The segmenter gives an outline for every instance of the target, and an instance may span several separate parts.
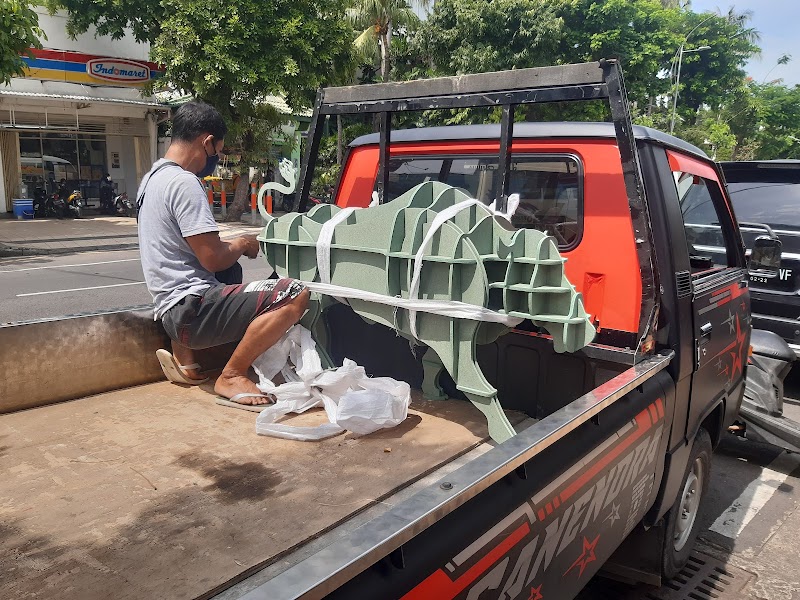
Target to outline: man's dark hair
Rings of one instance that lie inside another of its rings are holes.
[[[213,135],[216,140],[222,140],[227,132],[227,128],[221,115],[215,108],[208,104],[197,102],[187,102],[179,107],[172,118],[172,139],[177,141],[192,142],[199,136],[203,134]]]

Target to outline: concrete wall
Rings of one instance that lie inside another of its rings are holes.
[[[126,170],[126,166],[123,162],[123,138],[120,136],[107,136],[106,140],[107,146],[107,163],[109,172],[112,178],[117,184],[119,193],[127,191],[127,184],[123,179],[123,174]],[[112,153],[118,153],[120,158],[120,168],[113,168]]]
[[[107,157],[109,172],[112,178],[117,184],[117,189],[118,193],[126,192],[131,197],[136,194],[142,173],[138,173],[135,148],[135,138],[128,136],[113,136],[109,135],[106,139],[108,156]],[[116,152],[120,154],[120,168],[116,169],[113,168],[112,154]]]
[[[11,210],[13,206],[10,198],[7,198],[5,191],[5,182],[3,164],[3,157],[2,148],[0,145],[0,212],[7,212]]]
[[[134,144],[134,138],[130,137],[117,138],[121,140],[121,165],[125,174],[124,179],[120,179],[118,188],[119,192],[127,192],[130,198],[135,195],[138,185],[138,181],[136,163],[136,156]]]
[[[48,37],[42,41],[44,47],[57,50],[67,50],[137,60],[149,60],[149,44],[140,44],[136,42],[128,29],[127,35],[118,40],[112,40],[109,36],[96,37],[96,29],[92,27],[85,33],[72,40],[66,32],[67,17],[65,12],[61,11],[51,16],[44,7],[35,7],[35,11],[39,18],[39,25]]]
[[[0,380],[0,414],[45,405],[161,380],[164,376],[155,354],[156,349],[171,347],[160,322],[153,321],[152,307],[143,306],[129,309],[0,326],[0,366],[4,375]],[[229,344],[197,352],[197,360],[209,371],[221,368],[229,358],[236,344]]]

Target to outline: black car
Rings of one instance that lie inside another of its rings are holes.
[[[755,237],[768,236],[781,240],[780,266],[768,275],[751,272],[750,278],[753,320],[753,327],[772,331],[786,340],[798,356],[800,356],[800,160],[771,160],[763,161],[721,162],[728,189],[748,252],[752,249]]]

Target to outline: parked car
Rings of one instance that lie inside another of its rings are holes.
[[[739,222],[743,238],[749,254],[757,237],[768,236],[780,242],[779,262],[771,275],[753,270],[750,275],[753,327],[774,332],[788,342],[796,355],[800,356],[800,160],[768,160],[764,161],[738,161],[721,163],[736,216]]]

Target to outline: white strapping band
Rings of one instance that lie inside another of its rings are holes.
[[[512,194],[508,200],[506,214],[495,209],[496,201],[488,207],[477,199],[468,199],[447,208],[438,213],[434,219],[415,256],[412,280],[409,292],[409,299],[414,300],[418,299],[421,272],[424,256],[435,234],[445,223],[453,218],[459,213],[475,205],[481,205],[494,214],[505,218],[509,221],[519,205],[519,194]],[[417,334],[416,323],[416,310],[412,309],[409,312],[410,332],[415,339],[419,339]]]
[[[446,301],[411,299],[390,296],[362,290],[335,285],[316,282],[304,282],[302,283],[312,291],[335,297],[356,299],[393,306],[411,311],[425,312],[455,318],[500,323],[513,327],[520,323],[522,319],[517,317],[513,317],[487,308],[458,301]]]
[[[331,284],[330,249],[335,227],[348,218],[356,208],[344,208],[323,225],[316,246],[316,253],[320,282],[302,282],[312,291],[332,296],[344,303],[343,298],[351,298],[403,308],[409,311],[410,334],[419,340],[416,327],[416,312],[426,312],[454,318],[501,323],[513,328],[523,320],[487,308],[453,300],[445,301],[423,300],[418,299],[421,270],[425,253],[437,231],[449,220],[462,211],[476,205],[483,206],[496,215],[509,219],[515,212],[519,204],[519,194],[513,194],[508,198],[507,209],[505,213],[496,210],[494,202],[488,207],[477,199],[468,199],[445,209],[437,214],[415,256],[413,276],[408,299],[380,294]]]

